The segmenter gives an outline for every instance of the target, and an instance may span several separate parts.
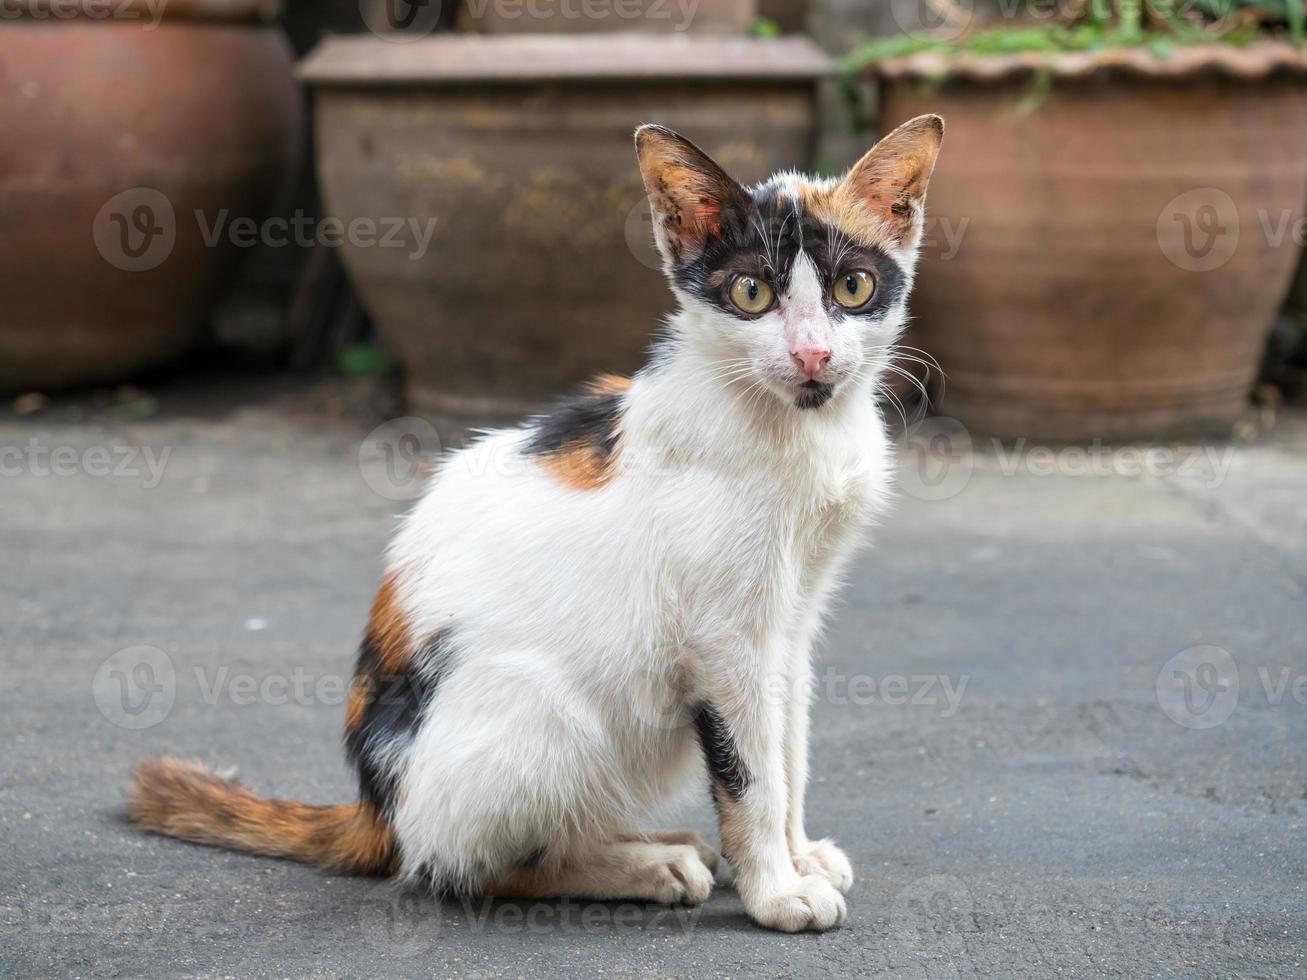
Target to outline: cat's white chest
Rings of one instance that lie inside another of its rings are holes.
[[[889,491],[889,482],[883,445],[879,439],[866,446],[839,446],[828,449],[819,463],[811,468],[810,498],[815,509],[825,522],[860,524],[870,519],[883,503]]]
[[[879,496],[875,480],[861,457],[851,456],[834,462],[813,486],[807,532],[804,542],[806,554],[802,556],[806,563],[821,564],[855,538],[874,515]]]

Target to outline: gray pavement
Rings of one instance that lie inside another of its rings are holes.
[[[354,789],[339,746],[343,691],[388,534],[405,503],[388,498],[373,455],[360,467],[358,449],[377,418],[335,408],[317,388],[267,394],[253,406],[175,397],[152,419],[92,410],[0,418],[0,470],[0,974],[7,976],[471,976],[739,977],[900,975],[906,977],[1301,976],[1307,965],[1307,416],[1285,417],[1273,433],[1247,445],[1165,449],[1149,461],[1126,449],[1085,456],[1052,449],[966,451],[958,439],[908,445],[904,496],[859,564],[824,648],[809,800],[810,830],[838,838],[856,867],[847,926],[831,935],[780,936],[752,927],[727,883],[699,911],[616,903],[497,903],[444,906],[365,880],[143,836],[122,823],[123,788],[133,759],[164,751],[236,768],[257,791],[313,801],[346,801]],[[665,822],[715,834],[706,797]]]

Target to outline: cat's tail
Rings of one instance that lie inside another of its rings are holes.
[[[397,854],[393,832],[382,813],[372,803],[320,806],[258,797],[233,780],[214,775],[200,764],[164,757],[141,761],[134,770],[128,805],[128,819],[144,829],[191,842],[289,859],[344,873],[392,875]]]

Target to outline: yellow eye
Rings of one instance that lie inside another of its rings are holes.
[[[875,280],[869,272],[859,270],[846,273],[836,281],[834,289],[834,299],[841,306],[848,309],[858,308],[866,304],[872,297],[875,291]]]
[[[736,276],[730,288],[730,297],[733,303],[744,312],[750,314],[760,314],[770,307],[774,295],[771,287],[764,281],[746,276]]]

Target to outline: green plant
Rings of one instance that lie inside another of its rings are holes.
[[[1215,42],[1244,44],[1268,33],[1285,33],[1297,44],[1304,38],[1304,10],[1307,0],[1071,0],[1054,17],[1048,14],[1047,5],[1036,0],[1022,0],[1013,23],[986,26],[946,40],[926,33],[865,39],[847,58],[844,65],[853,72],[884,59],[926,51],[945,53],[965,52],[984,55],[1089,51],[1126,47],[1145,47],[1164,59],[1173,46]]]

